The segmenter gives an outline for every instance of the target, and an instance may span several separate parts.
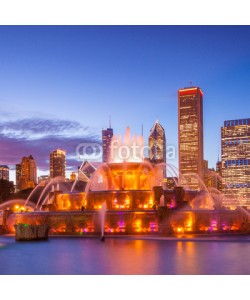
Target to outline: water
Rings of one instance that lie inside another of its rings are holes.
[[[13,237],[8,237],[0,236],[0,274],[39,274],[44,275],[60,274],[64,275],[76,274],[80,275],[103,274],[129,274],[141,274],[145,275],[150,274],[167,274],[171,275],[178,274],[216,274],[220,275],[224,274],[245,275],[250,275],[250,236],[235,236],[223,237],[195,238],[189,241],[157,238],[153,239],[129,237],[106,238],[105,244],[100,242],[99,238],[50,237],[49,241],[39,242],[15,242]]]
[[[107,209],[107,205],[106,202],[104,202],[101,209],[100,213],[101,221],[101,236],[104,237],[104,231],[105,227],[104,229],[105,223],[105,217]]]
[[[24,208],[26,201],[25,199],[13,199],[15,200],[10,200],[6,201],[1,204],[0,205],[0,210],[10,209],[15,210],[22,210],[20,209]],[[29,205],[25,207],[32,210],[34,209],[34,205],[33,203],[29,203]]]

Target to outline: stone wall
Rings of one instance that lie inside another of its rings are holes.
[[[49,228],[48,224],[38,225],[32,225],[24,224],[18,223],[20,224],[14,225],[15,231],[15,237],[16,241],[40,240],[44,240],[48,239],[48,236]]]

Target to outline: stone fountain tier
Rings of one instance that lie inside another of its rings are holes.
[[[172,231],[174,234],[193,233],[249,233],[249,221],[243,213],[239,210],[171,210],[164,207],[159,207],[158,210],[127,210],[121,211],[107,210],[105,214],[104,236],[117,234],[128,235],[144,234],[169,235]],[[5,233],[14,233],[14,224],[20,224],[15,227],[16,231],[16,237],[25,240],[47,238],[48,227],[49,226],[49,235],[95,235],[100,236],[102,228],[100,214],[101,210],[89,210],[85,209],[84,211],[58,212],[36,212],[14,213],[8,215],[3,225],[5,229]],[[37,224],[35,225],[25,225],[23,224]]]
[[[48,233],[50,228],[49,228],[48,224],[38,225],[31,225],[19,223],[20,224],[14,225],[15,231],[15,237],[16,241],[22,241],[41,240],[47,240],[48,238]]]

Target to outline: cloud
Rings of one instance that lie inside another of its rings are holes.
[[[72,136],[72,135],[76,136],[85,133],[89,131],[89,127],[83,127],[80,123],[72,121],[62,120],[51,120],[35,118],[29,119],[24,119],[12,121],[7,121],[0,123],[0,134],[10,137],[17,138],[22,138],[32,140],[45,137],[52,135],[57,136]]]
[[[100,138],[94,129],[74,121],[37,118],[23,118],[25,119],[5,120],[0,121],[0,164],[5,164],[12,165],[20,162],[22,157],[32,155],[36,161],[39,169],[45,171],[49,170],[49,155],[51,151],[59,148],[65,150],[70,159],[66,162],[69,169],[77,167],[81,162],[77,156],[76,149],[79,144],[84,143],[100,143]]]

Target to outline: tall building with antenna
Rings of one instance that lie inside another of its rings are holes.
[[[190,87],[178,90],[178,125],[179,171],[183,181],[185,177],[185,182],[189,187],[191,189],[199,189],[199,179],[204,180],[204,169],[203,146],[203,91],[198,87]]]
[[[102,149],[103,151],[102,156],[102,160],[104,163],[108,163],[111,149],[110,151],[111,142],[113,135],[113,129],[111,127],[111,116],[109,119],[109,127],[106,129],[102,129]]]

